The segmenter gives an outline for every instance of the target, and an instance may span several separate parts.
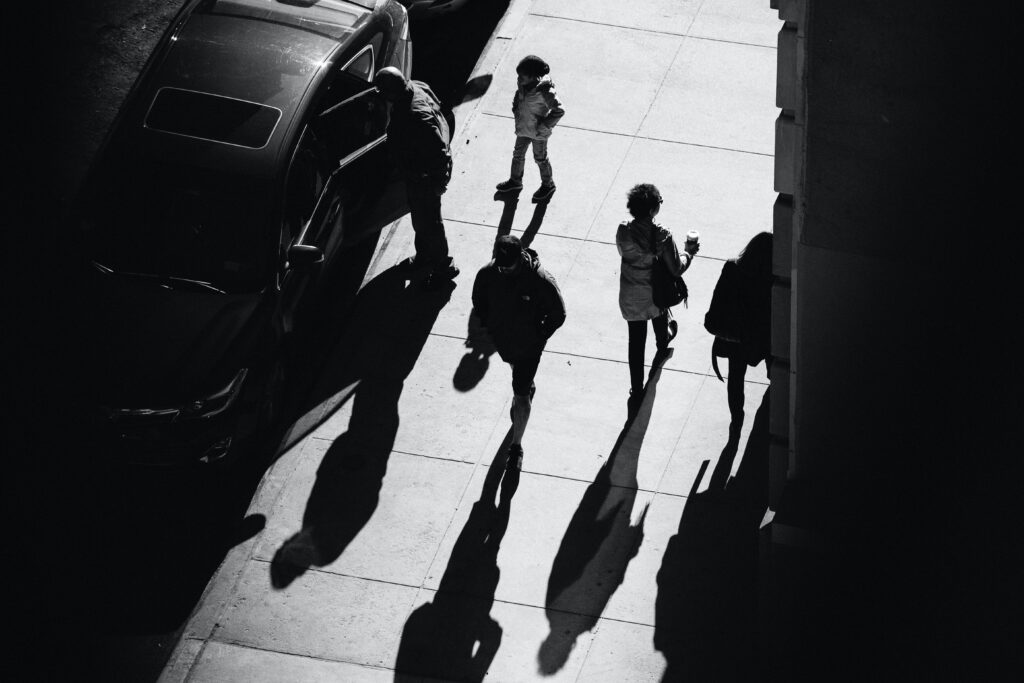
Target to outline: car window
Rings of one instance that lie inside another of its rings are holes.
[[[344,72],[356,79],[367,82],[371,81],[374,73],[374,51],[372,46],[367,46],[343,68]]]
[[[308,128],[303,134],[292,160],[286,179],[286,188],[284,202],[282,240],[284,246],[290,246],[301,233],[303,227],[311,216],[327,181],[327,169],[323,159],[323,153],[314,134]]]

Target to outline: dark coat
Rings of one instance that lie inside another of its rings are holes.
[[[475,280],[472,295],[474,309],[490,335],[501,358],[507,362],[531,357],[543,351],[546,341],[565,321],[566,313],[563,299],[555,279],[541,266],[535,252],[524,249],[520,269],[512,274],[501,274],[493,261],[479,271]]]
[[[451,172],[450,133],[438,99],[427,84],[411,79],[406,94],[393,104],[387,131],[388,145],[399,168],[408,179],[447,185]]]

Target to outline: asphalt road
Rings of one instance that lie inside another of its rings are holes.
[[[6,271],[4,291],[15,293],[6,306],[14,344],[8,356],[5,414],[11,419],[5,446],[9,464],[2,480],[2,518],[8,531],[3,558],[5,588],[11,597],[4,647],[5,671],[20,680],[105,680],[150,681],[158,678],[180,629],[228,549],[260,530],[264,520],[245,517],[246,506],[274,453],[262,452],[228,477],[210,477],[187,471],[136,470],[104,462],[76,431],[61,392],[74,375],[57,362],[76,341],[63,306],[73,285],[65,275],[71,254],[63,218],[124,95],[164,27],[181,4],[179,0],[94,0],[58,8],[16,12],[8,26],[32,27],[6,45],[8,63],[25,64],[27,55],[38,54],[33,66],[16,69],[14,108],[17,120],[9,158],[20,172],[4,189],[11,197],[12,236],[31,237]],[[455,104],[480,53],[507,6],[507,0],[481,0],[444,19],[413,22],[414,77],[430,82],[443,100]],[[301,362],[295,368],[292,398],[298,406],[320,359],[331,352],[345,326],[345,315],[376,242],[371,238],[344,252],[339,270],[348,274],[331,284],[330,306],[304,334]]]

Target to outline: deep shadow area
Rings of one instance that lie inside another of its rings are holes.
[[[474,99],[482,97],[491,84],[491,74],[482,74],[470,81],[470,73],[492,33],[508,8],[509,0],[476,0],[466,4],[463,9],[442,17],[415,17],[410,20],[410,35],[414,45],[412,78],[428,82],[446,107],[454,107],[467,96]]]
[[[346,337],[342,341],[345,369],[338,377],[339,386],[356,385],[348,430],[334,441],[324,456],[304,514],[302,528],[279,548],[271,565],[271,579],[275,588],[284,588],[309,567],[326,565],[337,559],[374,513],[399,423],[398,404],[406,377],[412,371],[439,312],[448,301],[454,285],[442,290],[430,291],[408,283],[396,266],[375,277],[360,291]]]
[[[668,542],[657,577],[656,619],[654,645],[667,659],[664,682],[695,680],[736,681],[758,680],[757,620],[758,581],[758,529],[767,506],[768,420],[768,393],[767,388],[756,415],[737,475],[721,489],[712,477],[712,487],[702,493],[697,492],[707,471],[707,460],[702,466],[688,495],[677,533]],[[734,455],[736,447],[731,436],[724,456]]]
[[[635,524],[631,523],[638,485],[636,476],[641,449],[649,422],[663,365],[671,354],[663,354],[655,359],[642,403],[636,415],[625,423],[607,460],[587,489],[565,532],[549,576],[545,608],[549,631],[537,655],[539,671],[546,676],[555,674],[564,666],[580,635],[593,629],[612,596],[624,579],[627,567],[638,551],[643,538],[647,506],[640,514]]]
[[[89,2],[11,7],[7,26],[40,28],[4,37],[3,53],[7,63],[33,65],[12,70],[7,140],[4,149],[14,177],[5,184],[4,228],[27,239],[7,254],[3,276],[8,352],[4,357],[5,471],[0,477],[0,510],[10,532],[4,542],[3,579],[10,597],[8,622],[15,625],[1,647],[6,674],[13,680],[156,680],[188,615],[228,549],[261,529],[262,519],[244,517],[251,496],[275,454],[270,445],[229,475],[209,477],[195,471],[143,470],[108,461],[105,452],[89,442],[79,426],[67,391],[78,373],[64,361],[78,344],[72,306],[74,249],[69,218],[77,190],[127,90],[156,40],[184,0],[93,0]],[[508,2],[471,2],[466,11],[440,21],[413,24],[416,77],[429,80],[449,104],[461,94],[480,98],[491,82],[488,74],[462,86]],[[332,284],[294,348],[286,405],[303,405],[320,366],[345,329],[347,312],[377,240],[371,227],[364,242],[343,258],[339,281]],[[404,213],[404,193],[385,192],[370,223]],[[59,49],[39,50],[39,39]]]
[[[454,545],[448,564],[432,601],[421,606],[412,613],[404,626],[395,665],[395,681],[412,683],[422,676],[471,683],[482,682],[501,643],[503,628],[489,614],[500,577],[497,555],[508,524],[512,498],[519,483],[519,471],[505,471],[507,450],[512,434],[510,429],[490,464],[479,499],[474,504],[464,527]]]

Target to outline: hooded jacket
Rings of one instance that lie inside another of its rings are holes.
[[[526,358],[539,354],[543,349],[547,340],[565,321],[566,313],[563,299],[555,279],[541,266],[535,250],[523,249],[519,268],[515,273],[503,274],[498,271],[493,260],[479,271],[474,282],[472,297],[473,306],[483,325],[488,331],[501,358],[507,362]]]
[[[670,231],[645,218],[619,224],[616,236],[616,244],[621,257],[619,304],[622,315],[628,321],[648,320],[659,316],[662,310],[654,304],[651,285],[652,269],[655,259],[662,259],[673,276],[681,275],[690,265],[692,258],[688,253],[679,251]],[[655,245],[652,250],[652,235]]]
[[[387,131],[389,146],[398,166],[407,179],[437,182],[446,185],[451,173],[450,133],[438,99],[426,83],[410,79],[409,87],[404,96],[393,104]]]
[[[518,87],[513,97],[512,109],[515,121],[516,136],[534,139],[545,139],[551,135],[552,129],[565,113],[556,95],[554,84],[550,77],[545,74],[535,86],[529,88]]]

